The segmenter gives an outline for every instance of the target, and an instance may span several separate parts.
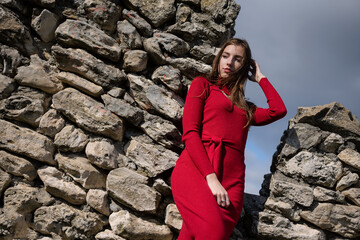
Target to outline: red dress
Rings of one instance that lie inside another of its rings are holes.
[[[232,103],[222,92],[229,93],[226,87],[222,89],[210,83],[204,77],[197,77],[192,81],[186,100],[183,115],[183,134],[182,139],[185,144],[185,148],[177,161],[171,177],[171,183],[174,200],[183,219],[183,224],[178,240],[224,240],[229,238],[240,216],[243,204],[245,171],[244,156],[244,150],[249,129],[244,127],[247,121],[245,111],[235,106],[232,109]],[[274,88],[266,78],[262,78],[259,83],[267,99],[269,108],[256,108],[253,125],[265,125],[281,118],[286,115],[286,109],[282,100]],[[231,204],[228,208],[219,207],[205,179],[207,175],[215,172],[223,187],[227,190]]]

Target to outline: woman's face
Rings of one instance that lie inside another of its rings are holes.
[[[220,58],[219,63],[219,73],[221,78],[225,78],[228,77],[231,72],[235,72],[237,70],[242,67],[244,61],[245,55],[245,51],[243,46],[237,45],[229,45],[227,46],[226,46]]]

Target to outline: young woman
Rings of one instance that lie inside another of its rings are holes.
[[[178,240],[225,240],[229,238],[239,218],[242,209],[244,193],[244,179],[245,175],[244,152],[248,131],[250,125],[265,125],[286,116],[286,108],[281,98],[265,76],[261,73],[258,63],[251,58],[251,51],[247,42],[241,39],[230,39],[222,47],[214,60],[211,72],[207,78],[198,77],[193,80],[186,99],[183,115],[183,140],[185,144],[185,149],[180,156],[173,171],[171,179],[174,200],[183,219],[183,224]],[[269,108],[260,108],[245,100],[244,89],[247,79],[258,83],[266,96]]]

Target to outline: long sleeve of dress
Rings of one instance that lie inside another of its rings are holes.
[[[267,108],[256,108],[254,115],[254,120],[252,124],[258,126],[265,125],[275,121],[285,116],[287,112],[285,105],[281,98],[277,92],[268,80],[268,79],[264,77],[260,80],[259,84],[263,91],[267,99],[267,102],[269,107]]]
[[[207,97],[209,93],[209,84],[206,79],[201,77],[196,77],[193,81],[188,92],[185,103],[183,114],[183,133],[182,140],[185,144],[185,147],[191,159],[204,177],[205,177],[209,174],[215,172],[211,164],[208,156],[200,137],[202,124],[204,105]]]

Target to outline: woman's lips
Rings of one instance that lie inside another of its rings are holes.
[[[229,68],[224,68],[224,72],[229,73],[231,73],[233,71]]]

